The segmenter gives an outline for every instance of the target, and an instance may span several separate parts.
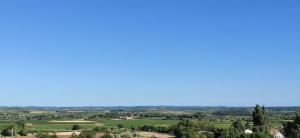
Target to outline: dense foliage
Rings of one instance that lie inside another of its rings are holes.
[[[270,129],[270,126],[268,116],[267,117],[266,112],[264,107],[265,106],[261,107],[258,105],[256,105],[255,109],[252,115],[253,119],[253,131],[256,132],[261,133],[259,132],[264,133],[269,133]]]
[[[293,121],[291,122],[285,123],[284,126],[283,131],[286,137],[289,138],[299,138],[300,136],[300,111],[298,112],[297,112]]]
[[[72,126],[72,130],[78,130],[82,128],[77,124],[76,124]]]

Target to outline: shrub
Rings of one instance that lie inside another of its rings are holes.
[[[76,124],[72,126],[72,130],[78,130],[82,128],[77,124]]]
[[[13,133],[13,129],[11,128],[5,128],[7,129],[3,129],[1,132],[1,135],[4,136],[9,136],[16,135]]]
[[[21,136],[27,136],[28,134],[28,130],[26,129],[22,129],[17,133]]]
[[[96,132],[92,130],[83,130],[79,136],[79,138],[94,138],[96,134]]]
[[[124,128],[124,125],[123,124],[119,124],[117,125],[119,129],[122,128]]]

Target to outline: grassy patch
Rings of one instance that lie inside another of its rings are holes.
[[[172,120],[155,120],[143,119],[140,119],[136,120],[104,120],[102,123],[106,126],[117,126],[119,124],[125,125],[123,126],[127,128],[133,127],[137,127],[145,125],[149,125],[164,126],[168,126],[173,125],[178,123],[180,121]]]
[[[50,123],[52,124],[35,124],[29,127],[31,128],[39,130],[71,130],[73,125],[74,124],[56,124]],[[95,124],[79,124],[81,128],[85,128],[90,129],[95,127]]]

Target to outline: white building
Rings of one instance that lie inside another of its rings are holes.
[[[254,132],[252,130],[246,129],[245,132],[245,134],[252,134]]]

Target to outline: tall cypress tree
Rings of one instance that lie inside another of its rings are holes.
[[[253,122],[253,130],[254,132],[269,133],[270,126],[269,124],[269,120],[265,110],[265,109],[264,105],[262,108],[260,105],[256,105],[255,109],[252,114]]]

